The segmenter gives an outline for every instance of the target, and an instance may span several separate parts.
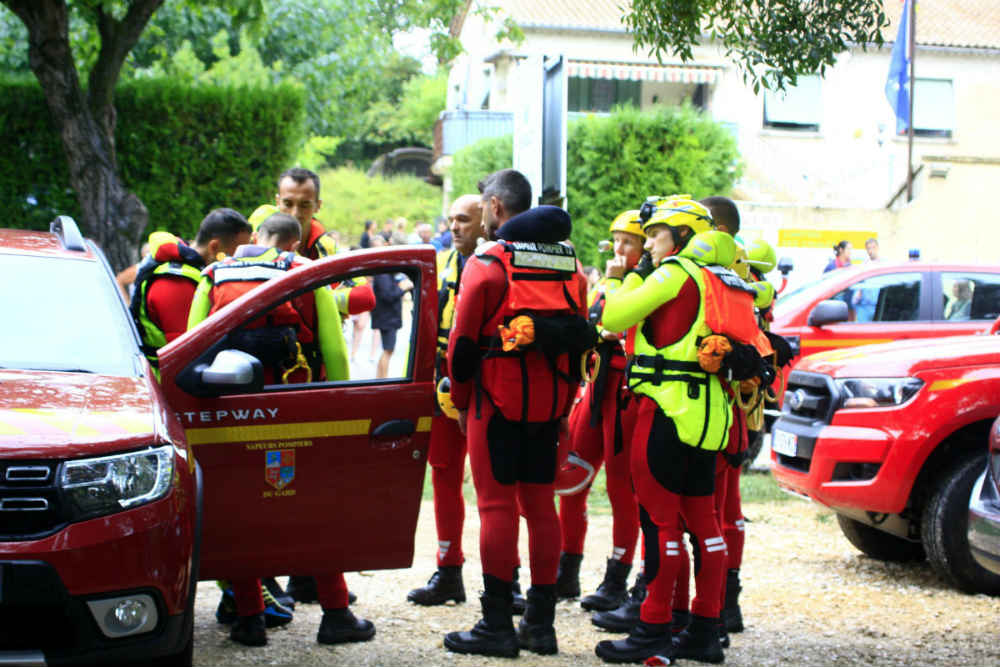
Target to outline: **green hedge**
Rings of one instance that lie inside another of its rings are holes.
[[[144,79],[122,84],[116,91],[117,128],[116,137],[120,173],[126,186],[137,194],[150,211],[148,233],[161,228],[190,238],[204,215],[213,208],[227,206],[248,214],[259,204],[273,200],[276,176],[288,167],[303,136],[304,96],[299,87],[283,86],[269,88],[190,86],[166,79]],[[0,226],[46,229],[55,214],[67,213],[79,218],[79,209],[69,179],[61,142],[54,131],[41,89],[33,82],[0,81],[0,142],[9,149],[0,166],[0,203],[10,214]]]
[[[593,264],[603,269],[604,260],[596,250],[597,241],[608,237],[608,227],[615,216],[625,210],[638,208],[647,196],[686,193],[698,198],[729,193],[741,170],[736,140],[724,127],[689,106],[642,112],[629,108],[619,109],[608,116],[589,116],[569,123],[567,183],[569,211],[573,219],[572,239],[584,264]],[[512,138],[508,137],[483,140],[455,153],[452,173],[455,195],[475,191],[475,183],[486,174],[512,165]]]

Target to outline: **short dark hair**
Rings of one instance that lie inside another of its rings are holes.
[[[700,203],[708,208],[715,223],[723,225],[730,230],[733,235],[740,231],[740,217],[738,209],[734,201],[729,198],[721,196],[712,196],[700,200]]]
[[[300,167],[294,167],[282,172],[277,181],[276,187],[280,190],[280,182],[286,178],[291,178],[296,184],[301,184],[310,179],[314,185],[317,199],[320,199],[320,181],[318,175],[313,171]]]
[[[203,246],[213,239],[218,239],[227,243],[232,242],[241,232],[252,233],[252,228],[243,215],[230,208],[218,208],[211,211],[201,222],[195,240],[195,245]]]
[[[850,242],[847,240],[842,240],[832,247],[835,253],[841,252],[846,249]]]
[[[364,230],[367,231],[374,227],[375,223],[373,220],[369,219],[370,220],[365,220],[364,225]]]
[[[530,184],[522,173],[514,169],[504,169],[492,173],[477,183],[477,187],[484,200],[492,196],[497,196],[509,216],[514,216],[531,208],[532,193]]]
[[[263,236],[269,239],[272,238],[279,244],[285,244],[292,241],[301,239],[301,225],[297,219],[289,215],[281,213],[274,213],[261,223],[257,231],[258,237]]]

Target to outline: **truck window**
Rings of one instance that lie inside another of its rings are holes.
[[[894,322],[915,321],[919,316],[921,285],[921,274],[916,272],[880,275],[857,282],[833,296],[832,299],[843,300],[848,305],[850,322],[860,323],[873,322]]]
[[[1000,314],[1000,275],[994,274],[963,272],[946,272],[942,274],[942,293],[941,298],[943,319],[951,321],[984,320],[995,320]]]

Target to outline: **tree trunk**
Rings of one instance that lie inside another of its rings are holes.
[[[76,192],[82,213],[81,227],[104,251],[116,272],[135,262],[149,213],[139,198],[125,187],[118,173],[114,133],[115,121],[112,93],[122,62],[155,10],[164,0],[144,0],[132,5],[125,19],[119,22],[111,19],[98,9],[98,26],[102,41],[98,64],[90,79],[90,100],[82,92],[68,37],[68,9],[64,0],[2,0],[24,21],[29,33],[29,63],[44,92],[54,123],[60,133],[70,173],[70,183]]]

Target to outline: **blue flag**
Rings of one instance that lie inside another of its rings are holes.
[[[899,135],[908,129],[910,122],[910,91],[911,85],[909,79],[909,44],[911,35],[910,16],[910,5],[913,0],[905,0],[896,39],[892,51],[889,71],[885,87],[885,93],[890,105],[895,113],[897,124],[896,130]]]

